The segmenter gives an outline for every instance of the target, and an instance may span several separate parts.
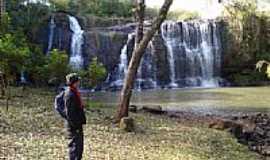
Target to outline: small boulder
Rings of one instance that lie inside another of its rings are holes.
[[[129,107],[129,111],[133,113],[137,113],[138,107],[135,105],[130,105]]]
[[[211,128],[219,130],[224,130],[236,127],[239,125],[237,123],[231,120],[223,119],[216,119],[209,124],[209,128]]]
[[[133,130],[135,129],[134,120],[130,117],[125,117],[121,119],[119,126],[122,130],[129,132],[135,131]]]
[[[150,105],[146,106],[143,106],[142,109],[143,110],[150,113],[157,114],[164,114],[167,112],[163,110],[162,111],[162,107],[157,105]]]

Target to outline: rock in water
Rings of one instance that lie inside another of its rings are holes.
[[[134,131],[135,125],[134,124],[134,120],[130,117],[125,117],[121,119],[120,123],[120,127],[123,131],[124,130],[128,132],[130,132]]]

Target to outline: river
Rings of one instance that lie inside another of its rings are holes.
[[[263,112],[265,113],[270,112],[270,87],[246,87],[244,88],[224,88],[204,89],[200,88],[186,89],[156,90],[152,90],[134,91],[132,98],[131,103],[135,105],[159,105],[163,108],[167,110],[176,111],[188,111],[207,114],[217,114],[215,115],[223,114],[240,114],[254,112]],[[91,99],[96,102],[102,102],[102,103],[115,105],[117,104],[119,92],[96,92],[91,94]]]

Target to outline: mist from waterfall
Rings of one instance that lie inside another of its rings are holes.
[[[82,46],[84,42],[83,34],[84,32],[81,27],[78,21],[75,17],[71,16],[68,16],[70,25],[70,28],[73,33],[72,35],[71,46],[71,51],[69,63],[72,67],[74,69],[79,69],[83,67],[84,63],[82,55]]]

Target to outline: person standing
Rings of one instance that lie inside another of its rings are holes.
[[[64,98],[67,120],[66,118],[67,124],[66,122],[67,127],[69,142],[68,146],[69,150],[69,159],[72,160],[81,160],[84,148],[84,142],[83,125],[86,124],[86,119],[84,110],[84,106],[78,89],[80,84],[80,78],[77,73],[71,73],[66,76],[66,82],[68,86],[68,87],[65,91]]]

